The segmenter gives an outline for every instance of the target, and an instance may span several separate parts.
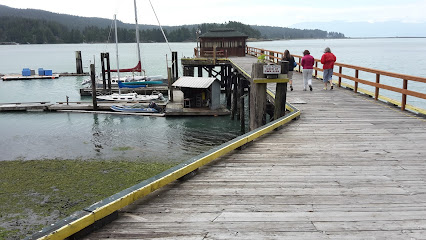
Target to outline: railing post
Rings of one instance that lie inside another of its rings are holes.
[[[379,89],[380,89],[377,85],[375,88],[375,99],[377,102],[379,95]],[[376,84],[379,84],[380,82],[380,74],[376,73]]]
[[[359,82],[355,81],[354,86],[354,92],[357,93],[358,91],[358,83]],[[357,80],[359,75],[359,71],[357,68],[355,71],[355,77]]]
[[[342,80],[341,76],[340,77],[339,75],[338,83],[338,87],[341,87],[341,80]],[[342,73],[342,66],[339,66],[339,74],[341,75]]]
[[[404,93],[402,95],[401,110],[404,111],[405,109],[407,97],[408,96]],[[403,79],[403,92],[405,92],[406,89],[407,91],[408,85],[408,80],[404,79]]]
[[[301,58],[298,59],[299,64],[297,65],[299,65],[298,68],[299,74],[301,71]]]
[[[317,78],[317,74],[318,70],[317,72],[318,65],[318,63],[316,60],[315,62],[315,69],[316,67],[315,72],[315,78]]]

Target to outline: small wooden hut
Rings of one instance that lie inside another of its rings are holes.
[[[214,29],[216,30],[211,30],[203,35],[199,36],[200,44],[200,57],[212,57],[214,54],[214,49],[217,48],[215,53],[217,57],[240,56],[245,56],[245,52],[246,42],[248,36],[244,34],[233,29]]]
[[[172,84],[172,86],[178,88],[183,92],[184,96],[184,108],[202,108],[207,107],[212,110],[218,109],[220,106],[220,81],[215,78],[199,77],[180,77],[177,81]]]

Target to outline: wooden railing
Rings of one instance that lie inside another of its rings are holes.
[[[202,57],[219,58],[224,58],[228,57],[228,53],[227,50],[216,50],[215,48],[212,50],[206,50],[202,51],[198,48],[194,48],[194,56],[197,57],[201,57],[202,54],[204,56]]]
[[[338,68],[338,72],[333,71],[333,75],[338,77],[338,86],[341,87],[342,83],[342,78],[353,81],[354,85],[349,87],[352,87],[355,93],[359,91],[358,86],[359,83],[374,87],[375,89],[374,93],[365,92],[373,97],[377,100],[382,97],[379,94],[380,89],[384,89],[401,94],[401,102],[393,101],[392,103],[400,105],[402,111],[408,108],[414,111],[424,113],[424,109],[413,107],[407,107],[407,96],[411,96],[426,100],[426,94],[424,93],[408,90],[408,82],[415,82],[426,83],[426,78],[401,74],[384,71],[363,67],[340,63],[335,62],[335,67]],[[258,57],[265,54],[265,59],[276,63],[282,59],[284,53],[275,51],[251,47],[246,47],[246,54]],[[402,88],[400,88],[380,83],[381,76],[385,76],[402,80]],[[375,82],[359,78],[360,71],[371,73],[375,74]],[[314,76],[318,78],[318,71],[322,71],[324,70],[317,65],[321,63],[320,59],[315,59]],[[304,56],[295,55],[291,55],[298,59],[297,64],[298,71],[301,71],[301,58]],[[343,74],[343,68],[354,70],[354,76],[351,76]]]

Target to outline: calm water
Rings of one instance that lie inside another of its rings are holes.
[[[330,47],[332,51],[337,57],[337,62],[392,72],[422,77],[426,77],[426,58],[422,57],[426,54],[426,38],[414,38],[410,39],[404,38],[399,39],[343,39],[321,40],[301,40],[281,41],[263,42],[249,43],[250,46],[279,51],[289,50],[292,54],[301,55],[305,49],[308,49],[313,57],[320,59],[323,53],[324,47]],[[381,83],[402,88],[403,83],[401,79],[397,79],[381,76]],[[426,93],[426,83],[409,82],[408,89],[423,93]],[[426,100],[411,97],[407,97],[407,103],[426,109]],[[401,101],[401,94],[397,94],[386,90],[380,90],[380,94],[393,98],[393,99]],[[360,72],[359,78],[369,80],[375,82],[375,74]],[[343,74],[355,77],[354,70],[343,69]],[[374,88],[361,84],[358,86],[374,92]],[[353,81],[348,81],[343,81],[353,85]],[[338,72],[338,68],[335,68],[334,72]]]
[[[31,112],[33,113],[0,113],[0,160],[58,158],[62,159],[117,158],[171,161],[180,161],[185,160],[233,138],[239,134],[239,121],[230,121],[228,117],[166,118],[123,116],[93,114]],[[422,56],[426,55],[426,39],[350,39],[346,40],[298,40],[248,43],[251,46],[280,51],[288,48],[292,54],[301,55],[304,49],[309,49],[315,58],[320,58],[323,49],[328,46],[335,53],[339,62],[422,77],[426,77],[426,59]],[[19,73],[25,67],[36,69],[40,68],[51,69],[55,72],[75,72],[75,51],[82,51],[83,63],[86,72],[90,63],[95,63],[100,70],[99,54],[104,51],[110,52],[111,66],[115,67],[115,44],[70,44],[68,45],[30,45],[0,46],[0,73]],[[71,101],[90,100],[79,96],[79,91],[83,77],[62,77],[54,80],[0,81],[0,103],[11,102],[46,101],[65,101],[67,95]],[[171,54],[166,44],[160,43],[142,44],[142,64],[148,75],[166,75],[167,64],[170,66]],[[135,44],[119,44],[120,68],[134,67],[137,61]],[[183,56],[192,57],[195,43],[171,43],[171,49],[178,52],[179,59]],[[426,89],[425,84],[411,84],[408,88],[425,93]],[[409,103],[426,108],[425,100],[408,98]],[[402,82],[382,78],[382,82],[391,82],[397,86],[402,86]],[[373,79],[376,76],[360,75],[361,78]],[[394,95],[395,99],[400,100],[400,96]],[[353,77],[353,73],[344,73]]]

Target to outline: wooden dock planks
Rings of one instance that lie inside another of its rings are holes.
[[[313,79],[314,92],[302,91],[301,74],[294,73],[294,92],[288,92],[289,100],[293,97],[303,100],[304,104],[295,104],[302,112],[300,119],[255,141],[243,150],[233,152],[201,168],[196,176],[184,182],[178,181],[155,192],[120,211],[118,219],[84,239],[323,239],[425,239],[426,233],[426,120],[355,93],[341,89],[322,91],[322,82]]]

